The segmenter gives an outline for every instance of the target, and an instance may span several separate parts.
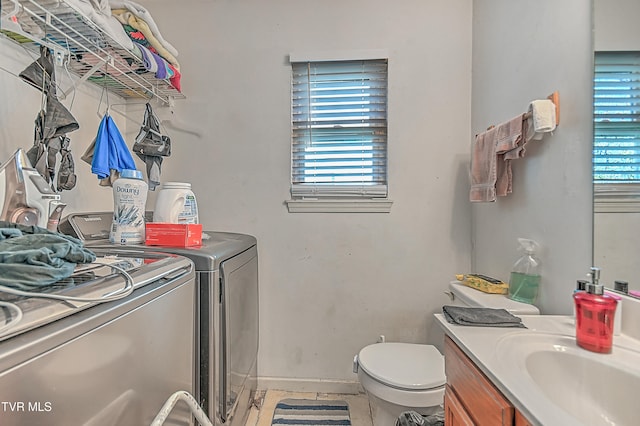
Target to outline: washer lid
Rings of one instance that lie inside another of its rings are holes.
[[[418,344],[398,343],[379,343],[370,345],[362,349],[357,357],[359,365],[369,376],[382,383],[395,388],[413,390],[425,390],[443,386],[445,383],[444,358],[434,346]]]

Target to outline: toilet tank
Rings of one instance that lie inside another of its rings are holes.
[[[509,299],[506,295],[485,293],[465,285],[458,281],[452,281],[449,285],[449,292],[447,293],[451,300],[451,304],[455,306],[481,307],[492,308],[501,308],[506,310],[515,315],[539,315],[540,311],[536,306],[516,301]]]

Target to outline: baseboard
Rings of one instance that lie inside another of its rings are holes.
[[[292,378],[270,377],[258,377],[258,390],[278,390],[294,392],[311,392],[326,393],[349,394],[356,394],[364,392],[358,381],[347,381],[324,379],[308,379]]]

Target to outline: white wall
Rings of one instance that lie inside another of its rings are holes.
[[[234,1],[193,1],[187,9],[177,2],[146,2],[160,22],[166,22],[166,38],[179,47],[186,101],[177,103],[176,115],[202,130],[204,138],[174,132],[174,152],[164,171],[166,178],[192,181],[198,200],[205,228],[250,233],[258,237],[261,292],[259,374],[273,386],[304,386],[277,378],[317,379],[356,382],[350,363],[359,349],[384,334],[388,340],[426,342],[434,313],[447,301],[442,292],[455,274],[470,268],[470,218],[466,198],[471,86],[471,0],[342,1],[336,2],[286,0],[266,2],[258,0]],[[394,204],[390,214],[288,214],[284,201],[289,198],[290,170],[290,51],[385,49],[389,50],[389,187]]]
[[[202,137],[167,129],[173,141],[173,155],[163,164],[163,179],[191,181],[199,203],[201,219],[206,229],[242,232],[255,235],[259,242],[261,299],[259,373],[273,386],[304,387],[306,379],[332,383],[357,382],[350,365],[354,354],[383,334],[391,341],[427,342],[433,316],[447,300],[442,292],[455,274],[470,269],[470,215],[466,200],[471,90],[471,0],[341,1],[337,12],[333,2],[283,0],[274,2],[218,0],[181,2],[145,1],[168,40],[178,48],[187,100],[176,102],[174,121],[202,133]],[[289,214],[283,202],[289,197],[290,153],[290,68],[286,57],[291,51],[386,49],[389,53],[389,184],[394,205],[390,214]],[[109,190],[98,187],[87,166],[78,159],[97,131],[96,111],[100,91],[87,86],[73,108],[83,130],[71,135],[81,182],[78,189],[64,195],[71,205],[66,212],[112,208]],[[2,107],[2,153],[5,157],[17,146],[30,147],[33,118],[37,112],[37,92],[10,75],[1,76],[10,93]],[[139,126],[129,123],[121,128],[130,143]],[[32,90],[30,104],[14,108],[22,92]],[[127,113],[140,120],[140,106],[131,106]],[[156,106],[160,118],[170,117],[170,110]],[[147,205],[153,207],[154,194]]]
[[[544,314],[570,314],[572,304],[571,293],[577,279],[583,278],[591,266],[592,230],[591,148],[592,144],[591,116],[592,90],[591,2],[586,0],[554,1],[550,0],[531,2],[523,0],[482,0],[474,2],[473,55],[472,130],[474,134],[483,131],[487,126],[505,121],[526,110],[531,100],[544,98],[555,90],[560,94],[560,125],[553,135],[527,144],[525,158],[513,161],[513,193],[494,202],[472,205],[473,227],[473,251],[472,262],[474,271],[507,279],[512,265],[519,256],[516,250],[518,237],[532,238],[540,243],[543,271],[538,304]]]
[[[635,0],[593,0],[594,8],[594,48],[596,51],[601,50],[638,50],[638,40],[640,40],[640,27],[637,19],[640,14],[640,3]]]
[[[637,256],[640,251],[640,242],[635,231],[638,227],[640,213],[595,213],[594,218],[594,265],[601,268],[601,281],[608,287],[613,288],[615,280],[628,281],[630,290],[640,290],[640,286],[636,278],[640,272],[640,266],[637,260]]]

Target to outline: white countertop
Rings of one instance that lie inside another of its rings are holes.
[[[566,336],[575,338],[575,326],[573,317],[569,316],[535,315],[525,315],[519,316],[527,328],[508,328],[461,326],[448,323],[441,313],[434,315],[445,332],[466,354],[524,416],[534,425],[542,425],[546,426],[560,424],[567,426],[573,425],[582,426],[582,423],[548,400],[545,395],[537,391],[524,383],[522,374],[514,374],[513,370],[504,367],[504,360],[498,357],[499,343],[504,340],[506,336],[536,332]],[[614,336],[614,352],[616,349],[615,345],[640,352],[640,342],[624,335]],[[606,357],[605,353],[597,356]]]

